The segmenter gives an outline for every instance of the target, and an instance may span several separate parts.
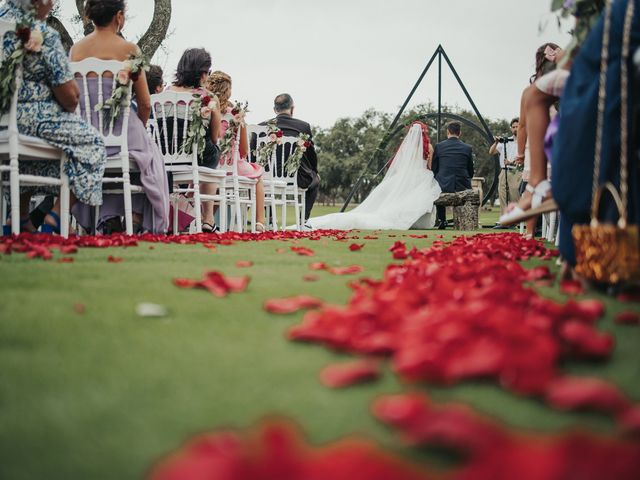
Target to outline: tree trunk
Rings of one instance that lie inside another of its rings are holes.
[[[159,48],[166,37],[170,23],[172,11],[171,0],[154,0],[154,11],[150,26],[140,39],[138,45],[146,58],[150,60]],[[71,36],[63,24],[58,18],[52,16],[47,19],[47,24],[56,30],[60,33],[62,39],[63,45],[68,52],[73,43]],[[84,14],[84,0],[75,0],[77,10],[83,25],[83,31],[85,36],[93,32],[94,28],[92,23]]]

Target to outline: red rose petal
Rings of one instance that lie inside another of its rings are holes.
[[[64,255],[74,254],[78,252],[78,247],[74,245],[61,245],[59,249],[60,253]]]
[[[364,248],[365,244],[354,244],[356,243],[349,245],[349,250],[353,252],[362,250]]]
[[[301,256],[310,256],[308,257],[314,256],[314,251],[308,248],[304,247],[292,247],[289,249],[294,252]]]
[[[349,275],[356,274],[360,273],[364,271],[364,267],[357,265],[353,265],[345,267],[333,267],[326,270],[333,275]]]
[[[59,263],[72,263],[76,260],[72,257],[63,257],[59,259],[56,261]]]
[[[306,282],[315,282],[319,280],[319,278],[317,275],[313,274],[307,274],[303,276],[303,280]]]
[[[266,301],[262,307],[267,311],[276,314],[290,314],[295,313],[301,310],[318,308],[324,305],[324,301],[315,297],[304,295],[278,299],[271,299]]]
[[[76,303],[73,308],[75,313],[79,315],[81,315],[85,314],[86,310],[86,306],[84,304]]]
[[[552,381],[547,390],[546,395],[547,402],[553,407],[564,410],[589,409],[607,413],[617,413],[622,412],[630,406],[630,402],[618,387],[597,378],[565,377]]]
[[[251,261],[237,261],[236,263],[236,267],[241,268],[248,268],[253,266],[255,264]]]
[[[560,285],[561,289],[561,292],[567,295],[580,295],[584,294],[584,289],[582,285],[579,281],[573,280],[563,280]]]
[[[380,375],[380,371],[378,363],[370,360],[359,360],[350,362],[330,365],[324,368],[320,374],[320,379],[323,385],[329,388],[334,388],[334,389],[347,387],[356,384],[376,380]]]
[[[108,262],[111,263],[119,263],[123,262],[123,258],[119,257],[109,256],[108,258]]]
[[[614,318],[615,323],[622,325],[640,325],[640,312],[632,311],[625,311],[617,314]]]
[[[309,268],[314,271],[325,270],[328,268],[327,264],[322,262],[314,262],[309,265]]]

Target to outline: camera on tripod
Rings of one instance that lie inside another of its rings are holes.
[[[495,142],[504,144],[515,141],[514,140],[514,138],[509,136],[510,135],[504,135],[502,136],[496,136],[495,138]]]

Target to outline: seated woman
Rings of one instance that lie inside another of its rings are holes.
[[[71,195],[71,205],[78,201],[91,205],[100,205],[102,201],[101,182],[106,162],[106,153],[103,140],[100,133],[75,114],[79,97],[79,93],[58,33],[44,22],[52,8],[52,2],[48,0],[8,0],[0,9],[0,18],[8,21],[27,22],[28,12],[34,8],[38,19],[33,29],[41,32],[44,38],[40,54],[27,53],[23,62],[24,82],[18,94],[17,122],[20,134],[38,137],[63,150],[67,157],[64,168],[69,180]],[[20,221],[22,231],[33,231],[34,227],[28,216],[28,207],[32,194],[57,194],[57,187],[21,188],[20,207],[21,214]],[[20,162],[20,173],[53,177],[59,176],[59,162],[51,161]],[[41,231],[45,233],[60,233],[60,205],[57,201],[44,219]],[[20,40],[14,35],[9,34],[5,37],[4,46],[5,54],[11,54],[16,48]]]
[[[212,112],[205,140],[204,152],[199,152],[198,162],[201,166],[214,169],[218,166],[220,150],[217,144],[220,137],[221,121],[221,116],[218,103],[212,93],[207,91],[204,87],[212,62],[209,52],[200,48],[185,50],[178,64],[174,83],[168,87],[166,91],[186,92],[205,96],[214,97],[209,106]],[[214,210],[212,202],[203,202],[202,223],[202,231],[208,233],[218,230],[214,222]],[[217,186],[211,183],[201,183],[200,190],[203,194],[216,195]],[[173,122],[167,122],[168,137],[172,138]],[[179,131],[182,131],[183,124],[181,118],[178,122]],[[173,115],[170,111],[166,115]]]
[[[367,197],[359,206],[348,212],[331,214],[309,219],[308,224],[315,229],[339,229],[343,230],[358,229],[370,230],[387,229],[407,230],[412,227],[422,229],[434,227],[436,217],[436,209],[434,203],[441,194],[441,188],[430,169],[433,150],[430,145],[428,126],[420,122],[414,122],[394,157],[390,166],[383,180]]]
[[[134,232],[146,231],[164,233],[168,230],[169,206],[169,191],[163,156],[146,131],[146,124],[149,119],[151,106],[149,91],[144,71],[138,77],[133,83],[133,92],[137,106],[137,112],[130,115],[128,129],[128,146],[130,158],[136,163],[140,174],[140,181],[144,189],[144,195],[134,195],[132,200]],[[125,41],[119,34],[124,25],[126,4],[124,0],[87,0],[85,7],[85,14],[94,24],[96,30],[76,43],[70,53],[71,60],[76,62],[91,58],[122,61],[142,55],[135,44]],[[104,204],[100,211],[99,225],[104,223],[108,218],[118,218],[124,215],[124,199],[122,194],[110,194],[104,196]],[[93,209],[77,205],[74,209],[74,216],[84,228],[91,229],[93,225]],[[88,78],[89,95],[92,99],[91,104],[97,103],[99,87],[98,77]],[[110,98],[113,88],[113,80],[105,76],[102,80],[102,87],[105,98]],[[101,112],[93,112],[92,121],[96,126]],[[108,155],[116,155],[118,150],[109,148]],[[82,80],[78,78],[78,85],[83,89]]]
[[[264,185],[262,179],[264,172],[264,168],[256,163],[252,163],[247,160],[249,151],[246,127],[242,124],[240,135],[240,160],[237,165],[238,173],[241,176],[257,180],[256,189],[256,230],[259,232],[265,232],[264,191]],[[233,117],[232,113],[232,107],[229,101],[232,90],[231,76],[221,71],[216,71],[209,75],[206,83],[208,90],[215,94],[218,98],[222,115],[221,138],[225,135],[227,129]]]

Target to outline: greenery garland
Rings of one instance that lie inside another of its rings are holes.
[[[606,5],[606,0],[552,0],[551,11],[556,13],[559,24],[562,19],[566,19],[572,16],[576,19],[575,28],[571,31],[572,39],[566,49],[565,55],[563,59],[563,63],[570,60],[576,51],[582,44],[599,18]]]
[[[271,159],[275,148],[282,143],[283,132],[277,126],[277,121],[274,119],[266,123],[268,141],[258,146],[254,152],[256,156],[257,162],[260,166],[266,167]]]
[[[4,114],[10,110],[12,100],[16,87],[16,74],[18,69],[22,67],[24,59],[27,54],[36,54],[41,51],[44,40],[44,34],[39,30],[35,29],[36,20],[35,9],[32,7],[26,11],[24,17],[17,23],[15,32],[18,41],[14,51],[8,52],[4,60],[0,66],[0,113]]]
[[[291,152],[285,163],[285,174],[290,177],[294,175],[297,171],[300,166],[301,161],[304,154],[308,148],[312,146],[312,142],[310,140],[310,135],[301,133],[298,138],[295,150]]]

